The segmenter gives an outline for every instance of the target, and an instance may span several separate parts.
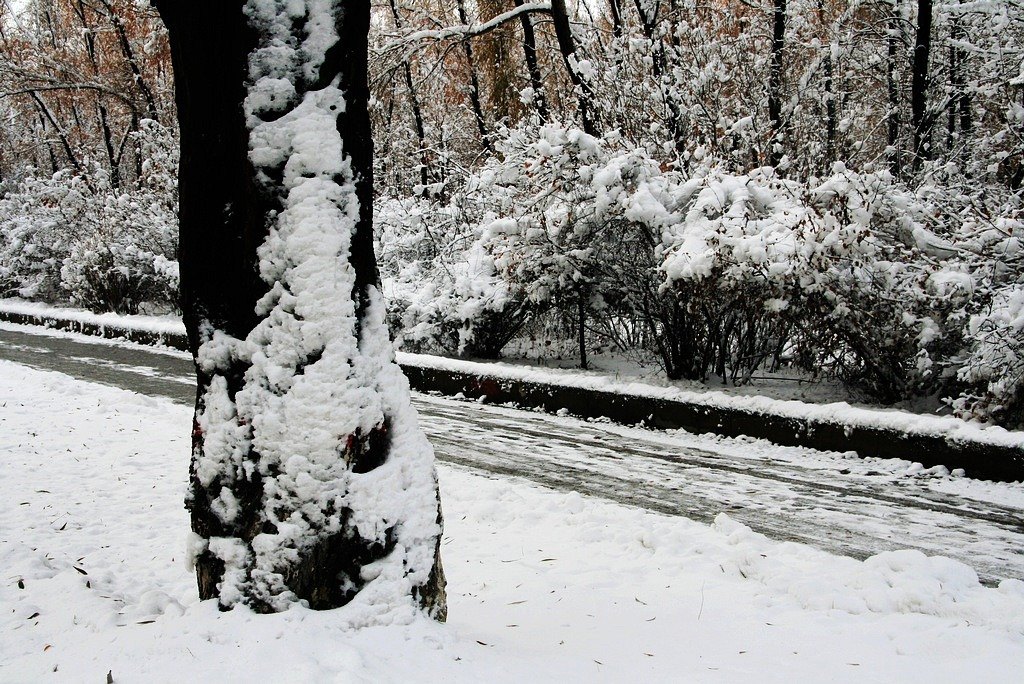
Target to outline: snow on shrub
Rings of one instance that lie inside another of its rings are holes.
[[[778,177],[770,168],[736,175],[711,166],[688,173],[664,164],[612,133],[599,140],[576,129],[551,124],[512,131],[499,145],[501,153],[470,179],[466,186],[487,199],[480,239],[502,277],[537,306],[579,311],[595,319],[589,327],[615,338],[615,329],[641,324],[643,344],[660,360],[670,378],[706,379],[712,373],[743,383],[763,365],[793,360],[816,372],[837,376],[887,402],[932,388],[940,378],[929,355],[942,344],[954,344],[957,336],[948,329],[948,312],[971,288],[952,287],[959,276],[944,263],[955,250],[932,219],[929,202],[899,187],[887,173],[853,173],[839,165],[830,179],[810,185]]]
[[[789,339],[792,353],[809,370],[834,375],[884,401],[895,401],[932,386],[939,379],[929,355],[936,347],[949,342],[948,312],[970,292],[970,277],[951,269],[941,257],[954,253],[950,244],[927,226],[928,207],[920,199],[900,189],[887,173],[858,175],[838,166],[835,175],[811,187],[777,177],[769,169],[742,175],[708,172],[685,200],[681,220],[666,232],[664,271],[667,285],[675,288],[690,310],[704,310],[718,302],[716,315],[727,318],[726,330],[742,329],[743,321],[731,321],[745,309],[748,324],[761,330],[762,339],[739,345],[759,362]]]
[[[375,214],[384,285],[393,336],[409,350],[483,358],[497,358],[505,344],[518,333],[530,312],[519,293],[497,274],[492,258],[475,240],[476,230],[467,224],[466,210],[469,203],[443,203],[431,198],[412,198],[405,200],[389,200],[381,203]]]
[[[663,172],[659,164],[642,149],[629,146],[614,132],[598,139],[574,128],[551,124],[514,130],[499,145],[501,153],[467,183],[489,201],[479,240],[493,257],[496,269],[538,309],[556,313],[555,318],[572,319],[592,337],[597,336],[628,352],[636,351],[625,340],[640,329],[643,348],[660,356],[670,376],[678,377],[665,340],[674,336],[671,321],[672,303],[659,294],[654,249],[659,239],[655,220],[642,221],[631,215],[627,200]]]
[[[1015,283],[999,290],[988,307],[982,312],[970,317],[967,328],[970,345],[964,364],[959,370],[958,378],[972,387],[951,403],[964,416],[991,420],[1016,427],[1024,423],[1024,287]]]
[[[55,300],[60,292],[60,273],[64,258],[69,254],[73,236],[69,230],[70,224],[63,212],[68,196],[81,197],[76,187],[83,181],[66,172],[59,172],[51,178],[42,178],[30,173],[15,191],[8,193],[0,202],[0,292],[5,296],[14,296],[31,299]]]
[[[49,301],[65,300],[101,312],[137,313],[146,306],[167,310],[177,306],[178,273],[175,257],[177,239],[175,155],[173,134],[148,121],[134,138],[146,157],[141,181],[128,187],[115,187],[108,173],[96,164],[87,166],[84,173],[61,171],[48,178],[30,172],[18,188],[0,200],[0,289],[4,295]]]

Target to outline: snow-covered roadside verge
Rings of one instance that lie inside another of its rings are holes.
[[[950,416],[924,415],[903,410],[859,407],[845,402],[815,403],[751,395],[737,395],[715,390],[695,391],[638,382],[623,381],[614,377],[563,369],[525,367],[521,365],[498,362],[485,363],[420,354],[398,353],[399,361],[404,365],[492,377],[507,380],[592,390],[645,398],[805,420],[839,423],[852,426],[900,430],[906,433],[939,436],[958,441],[979,441],[1001,446],[1024,447],[1024,432],[1006,430],[1001,427],[966,421]]]
[[[853,451],[864,457],[900,458],[922,463],[924,467],[963,468],[970,477],[1008,481],[1024,480],[1024,432],[971,423],[949,416],[922,415],[902,410],[856,407],[843,402],[817,404],[759,396],[741,396],[719,391],[695,391],[621,380],[611,375],[583,374],[569,370],[533,368],[498,362],[485,363],[418,354],[398,353],[398,358],[416,391],[430,391],[570,413],[585,418],[606,417],[625,424],[641,423],[654,427],[766,439],[778,444],[844,452]],[[186,348],[183,325],[172,317],[123,317],[65,309],[14,300],[0,300],[0,319],[128,339],[137,342]]]
[[[183,324],[179,318],[170,316],[125,315],[110,313],[99,314],[79,309],[59,308],[44,304],[13,299],[0,299],[0,319],[13,323],[33,325],[92,335],[104,338],[118,338],[149,345],[166,346],[183,350],[187,349],[187,340]]]
[[[109,670],[114,681],[688,681],[1016,681],[1024,654],[1024,583],[1007,579],[995,590],[979,585],[972,570],[957,562],[908,552],[886,553],[862,563],[791,543],[771,542],[722,515],[712,527],[511,481],[496,481],[442,466],[440,473],[447,523],[444,554],[450,585],[451,622],[445,627],[425,621],[355,630],[345,609],[323,613],[298,609],[276,616],[255,616],[243,610],[223,613],[197,601],[193,574],[182,564],[188,521],[182,506],[187,470],[190,409],[4,362],[0,366],[0,546],[0,681],[101,681]]]

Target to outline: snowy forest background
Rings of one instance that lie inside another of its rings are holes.
[[[927,396],[959,414],[1019,428],[1024,422],[1024,7],[1020,0],[937,2],[933,0],[597,0],[572,4],[515,0],[375,1],[371,38],[378,256],[395,336],[406,350],[485,358],[509,355],[587,362],[586,353],[660,366],[667,378],[739,383],[785,369],[840,382],[867,400],[890,404]],[[136,0],[5,0],[0,7],[0,295],[124,313],[166,313],[176,308],[176,123],[168,43],[154,9]]]

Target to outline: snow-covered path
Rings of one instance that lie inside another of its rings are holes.
[[[441,460],[469,469],[526,478],[554,488],[587,494],[653,511],[710,522],[721,512],[775,539],[807,543],[830,552],[862,558],[884,551],[908,548],[961,560],[975,568],[984,581],[995,582],[1002,578],[1024,578],[1024,486],[989,483],[917,472],[910,453],[907,462],[858,459],[804,449],[780,447],[759,441],[722,439],[679,432],[670,434],[416,394],[415,400],[422,422]],[[189,404],[194,399],[193,379],[187,355],[5,325],[0,328],[0,358]]]

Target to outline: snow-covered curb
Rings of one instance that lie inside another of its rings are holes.
[[[44,304],[11,299],[0,299],[0,319],[13,323],[35,325],[109,338],[120,338],[144,344],[167,346],[183,350],[187,349],[187,340],[183,323],[175,317],[165,316],[125,315],[110,313],[100,314],[74,309],[54,307]]]
[[[1024,449],[1024,432],[1010,431],[1000,427],[965,421],[951,416],[924,415],[896,409],[876,409],[853,406],[845,402],[819,404],[760,396],[742,396],[714,390],[696,391],[621,380],[617,378],[590,373],[585,374],[563,369],[532,368],[497,362],[483,363],[428,355],[401,353],[397,356],[402,365],[456,372],[536,384],[554,385],[674,402],[741,411],[752,414],[771,415],[815,422],[839,423],[847,426],[895,430],[910,434],[942,437],[957,442],[975,441],[991,445]]]
[[[855,407],[843,402],[816,404],[758,396],[738,396],[716,391],[696,391],[624,381],[609,375],[581,374],[566,370],[528,368],[509,364],[476,362],[428,355],[399,353],[398,358],[416,391],[438,391],[445,394],[574,414],[586,418],[607,418],[617,422],[724,435],[757,437],[783,445],[844,452],[852,450],[865,457],[900,458],[920,462],[927,467],[963,468],[974,478],[1010,481],[1024,480],[1024,433],[967,422],[952,417],[914,414],[906,411]],[[183,349],[188,348],[182,323],[172,317],[126,316],[92,313],[12,300],[0,300],[0,320],[36,325]]]

